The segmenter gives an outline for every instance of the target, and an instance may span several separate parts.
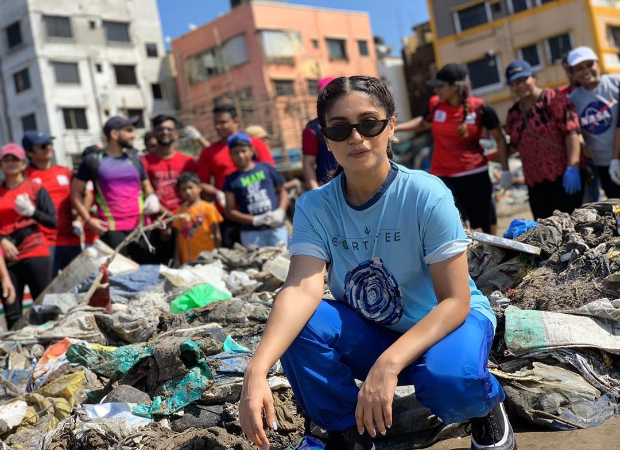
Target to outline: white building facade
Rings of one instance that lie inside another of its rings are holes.
[[[142,116],[139,128],[147,127],[149,117],[169,109],[165,98],[165,89],[161,82],[167,75],[165,52],[156,0],[0,0],[0,114],[0,145],[12,141],[20,143],[24,130],[35,129],[53,136],[57,163],[69,166],[78,159],[83,149],[90,145],[102,145],[101,127],[106,120],[115,115]]]

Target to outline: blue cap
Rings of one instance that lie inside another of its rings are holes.
[[[250,136],[245,133],[239,132],[232,135],[227,138],[227,144],[229,149],[233,147],[238,145],[242,145],[252,147],[252,142]]]
[[[22,147],[26,150],[32,150],[34,145],[40,145],[44,144],[49,143],[55,138],[53,137],[38,131],[30,130],[32,131],[26,131],[22,139]]]
[[[533,75],[533,71],[531,66],[528,62],[521,60],[515,60],[510,63],[507,67],[505,72],[507,83],[509,84],[513,83],[516,79],[522,78],[529,77]]]
[[[103,128],[103,132],[106,137],[109,137],[112,130],[118,130],[130,125],[135,126],[139,121],[141,117],[135,117],[127,118],[120,116],[114,116],[108,120],[105,124]]]

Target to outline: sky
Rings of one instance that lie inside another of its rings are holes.
[[[425,0],[287,0],[287,3],[347,10],[364,11],[369,12],[373,34],[384,36],[387,45],[394,46],[396,51],[391,54],[400,53],[401,46],[401,37],[410,35],[412,27],[422,22],[428,21],[428,14]],[[189,31],[190,23],[198,26],[211,21],[230,10],[230,0],[157,0],[159,8],[164,37],[175,38]]]

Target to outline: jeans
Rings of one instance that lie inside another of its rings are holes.
[[[241,230],[241,244],[246,247],[252,244],[262,247],[269,246],[275,246],[282,242],[286,244],[288,243],[288,232],[285,226],[283,225],[278,228],[271,228],[263,230]]]
[[[343,302],[323,300],[312,317],[281,358],[285,373],[302,408],[315,423],[329,431],[342,431],[356,424],[355,413],[359,391],[354,379],[364,380],[372,366],[382,353],[400,337],[400,333],[364,319]],[[400,373],[398,385],[415,385],[416,399],[446,423],[456,423],[468,418],[486,416],[495,405],[504,400],[505,394],[498,381],[487,370],[488,355],[493,341],[494,332],[492,323],[480,313],[472,310],[466,320],[459,328],[427,350],[425,354]]]

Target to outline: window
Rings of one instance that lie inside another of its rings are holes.
[[[96,62],[95,67],[97,73],[102,73],[103,71],[102,64],[98,63],[97,64]]]
[[[290,80],[273,80],[274,85],[277,96],[295,96],[294,87],[294,81]]]
[[[47,37],[72,38],[73,36],[69,17],[53,16],[44,16],[43,18],[45,25],[46,29]]]
[[[30,89],[31,85],[29,76],[29,72],[27,68],[26,68],[14,74],[14,78],[16,93],[19,93],[26,90]]]
[[[509,0],[508,3],[508,9],[510,14],[515,14],[526,10],[531,8],[531,2],[535,0]]]
[[[571,37],[569,33],[550,38],[547,41],[547,50],[549,63],[550,65],[561,63],[563,59],[568,53],[572,48]]]
[[[307,82],[307,90],[309,95],[316,96],[318,95],[318,88],[317,83],[318,85],[318,80],[312,79],[308,79]]]
[[[336,39],[331,39],[327,38],[326,41],[329,55],[329,59],[333,61],[338,60],[347,60],[346,44],[346,40]]]
[[[52,62],[53,65],[57,84],[80,84],[80,80],[78,68],[78,64],[76,63]]]
[[[277,30],[264,30],[260,32],[260,38],[264,56],[267,63],[278,64],[294,64],[294,57],[302,51],[302,43],[300,34],[296,32]]]
[[[127,109],[127,117],[131,118],[134,117],[139,117],[139,121],[135,125],[137,129],[145,128],[144,117],[144,113],[142,109]]]
[[[105,21],[104,25],[106,32],[107,42],[130,42],[129,27],[129,23],[119,22]]]
[[[318,39],[312,39],[311,42],[312,40],[312,45],[314,49],[318,49],[319,47],[319,43]]]
[[[138,85],[135,66],[129,65],[113,65],[114,69],[116,78],[117,85]]]
[[[531,65],[533,70],[537,71],[542,69],[542,59],[540,53],[538,44],[535,44],[519,49],[519,58],[526,61]]]
[[[620,27],[616,26],[610,26],[608,32],[609,36],[609,40],[612,46],[618,48],[620,48]]]
[[[492,56],[468,63],[467,66],[468,66],[473,93],[477,95],[503,88],[504,85],[501,79],[499,64],[496,56]]]
[[[229,69],[236,67],[249,61],[245,39],[245,35],[240,35],[227,40],[221,47],[221,52],[218,48],[211,49],[189,58],[185,62],[185,70],[188,75],[191,84],[195,84],[216,76],[224,72],[224,65]]]
[[[461,10],[454,13],[455,26],[458,33],[477,26],[491,21],[491,14],[488,2],[482,2],[475,5]]]
[[[161,86],[159,83],[154,83],[156,84],[151,84],[153,99],[163,99],[162,91]]]
[[[157,44],[153,43],[147,43],[146,46],[146,50],[147,56],[151,58],[155,58],[158,57],[158,53]]]
[[[88,127],[85,108],[62,108],[63,117],[65,126],[65,129],[69,130],[80,129],[84,130],[88,130]]]
[[[89,20],[89,28],[91,29],[95,29],[96,27],[96,22],[91,20],[90,22]]]
[[[34,113],[21,117],[22,128],[23,132],[29,131],[32,130],[37,130],[37,128],[36,117]]]
[[[9,49],[14,47],[22,43],[22,38],[20,25],[19,21],[6,28],[7,41]]]
[[[544,4],[549,3],[553,1],[556,1],[554,0],[536,0],[538,6],[540,6]]]
[[[369,56],[369,51],[368,44],[366,40],[358,40],[358,44],[360,56],[365,57],[365,56]]]

